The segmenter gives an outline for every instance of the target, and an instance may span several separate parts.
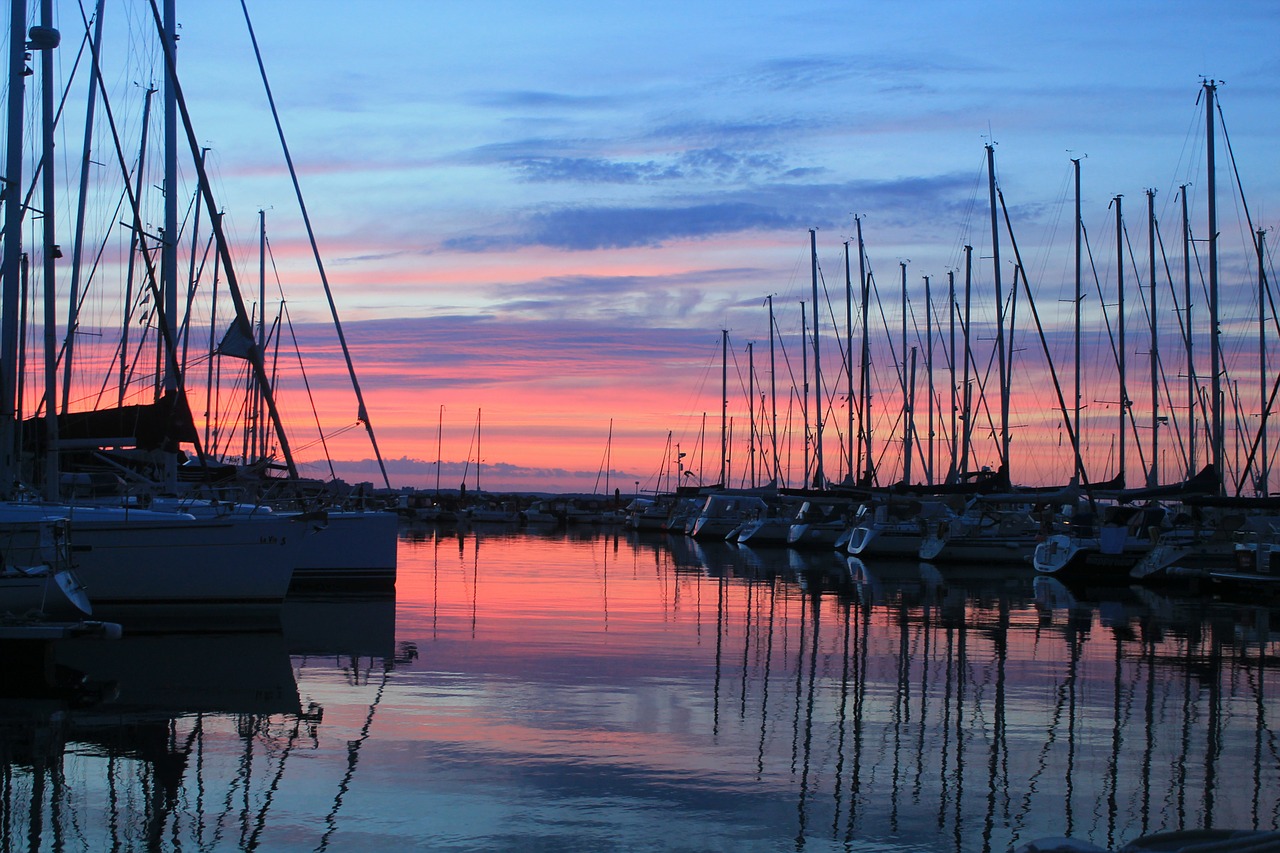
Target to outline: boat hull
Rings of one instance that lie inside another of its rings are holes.
[[[292,516],[281,514],[285,518],[294,517],[311,532],[302,541],[290,587],[291,591],[354,588],[373,590],[387,590],[395,588],[397,573],[398,518],[392,512],[331,511],[317,516]]]
[[[74,567],[98,613],[122,606],[195,605],[279,605],[285,598],[307,529],[283,517],[264,516],[199,519],[184,514],[74,508],[68,512]]]

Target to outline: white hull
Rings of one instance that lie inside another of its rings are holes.
[[[871,525],[854,528],[848,543],[847,549],[850,554],[863,557],[918,558],[923,538],[919,530],[919,525],[913,525],[910,531],[874,523]]]
[[[61,509],[69,521],[74,567],[95,607],[119,605],[221,605],[280,604],[285,596],[308,529],[283,517],[245,516],[199,519],[186,514],[78,507]]]
[[[995,535],[991,536],[972,536],[953,539],[943,539],[935,536],[925,537],[918,552],[919,559],[939,562],[948,561],[972,563],[1028,563],[1032,557],[1037,543],[1034,537],[1023,535]]]
[[[27,570],[9,568],[0,573],[0,622],[7,617],[49,619],[81,619],[92,613],[89,602],[75,575],[68,569],[57,570],[42,566]]]
[[[298,521],[298,525],[308,528],[312,533],[303,538],[293,577],[293,588],[327,588],[337,586],[381,587],[392,588],[396,583],[397,566],[398,520],[394,512],[330,511],[312,521]]]

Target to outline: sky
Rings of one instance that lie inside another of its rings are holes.
[[[1188,468],[1185,375],[1178,335],[1182,259],[1179,188],[1186,184],[1194,237],[1204,241],[1206,200],[1202,79],[1214,79],[1244,195],[1233,189],[1227,154],[1218,154],[1224,347],[1245,437],[1261,423],[1256,268],[1249,234],[1276,222],[1280,6],[1236,1],[1213,13],[1193,3],[603,3],[247,2],[248,12],[391,485],[506,490],[627,492],[720,479],[722,434],[731,484],[768,481],[773,465],[772,401],[778,409],[778,470],[786,486],[805,482],[803,332],[813,333],[810,228],[817,248],[826,477],[839,481],[848,471],[848,382],[841,370],[846,321],[845,248],[860,223],[877,303],[871,311],[873,450],[881,483],[902,477],[901,278],[906,269],[911,347],[917,350],[915,480],[943,476],[950,454],[947,274],[962,284],[964,245],[974,246],[971,346],[994,410],[994,279],[985,146],[992,144],[1000,192],[1059,377],[1071,395],[1074,268],[1072,158],[1082,162],[1082,218],[1087,236],[1081,441],[1092,480],[1112,477],[1119,462],[1118,352],[1130,362],[1129,482],[1141,481],[1151,456],[1150,327],[1140,286],[1149,277],[1146,190],[1154,189],[1160,239],[1158,332],[1163,341],[1159,478],[1178,479]],[[382,483],[329,324],[329,314],[238,2],[179,3],[179,76],[244,280],[257,280],[259,210],[266,221],[274,289],[284,294],[317,412],[283,379],[286,419],[327,435],[293,442],[306,471],[323,474],[326,448],[342,478]],[[1011,476],[1031,486],[1064,481],[1071,473],[1070,446],[1026,298],[1014,311]],[[157,51],[145,41],[150,9],[133,1],[107,4],[104,60],[122,128],[138,120],[140,93],[157,82]],[[58,2],[58,78],[65,86],[84,30],[78,5]],[[82,119],[74,109],[58,134],[60,180],[72,195]],[[927,441],[927,316],[933,316],[935,443]],[[991,422],[981,415],[971,465],[995,465]],[[1118,265],[1126,278],[1127,346],[1116,347]],[[1001,224],[1001,279],[1008,297],[1017,262]],[[1126,260],[1116,262],[1115,196],[1123,197]],[[1193,309],[1203,315],[1203,286],[1197,277]],[[775,310],[773,368],[767,296]],[[855,307],[855,357],[864,333]]]

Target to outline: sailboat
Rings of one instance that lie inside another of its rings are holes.
[[[186,590],[177,579],[169,590],[114,589],[100,578],[94,585],[96,600],[141,601],[155,595],[165,599],[280,601],[289,588],[355,584],[393,585],[396,577],[396,516],[360,500],[338,505],[323,484],[309,483],[299,475],[273,393],[274,370],[267,373],[260,301],[257,337],[240,290],[219,214],[211,217],[211,244],[237,315],[217,352],[244,360],[251,376],[252,452],[243,456],[248,466],[229,465],[208,455],[192,420],[183,368],[192,307],[178,311],[177,238],[162,241],[159,280],[146,251],[140,251],[159,346],[155,360],[164,376],[154,402],[73,413],[65,403],[57,418],[46,416],[35,424],[51,440],[31,449],[46,459],[45,500],[57,503],[67,497],[49,483],[68,484],[68,476],[55,474],[71,446],[91,465],[69,476],[92,475],[96,469],[126,480],[122,494],[76,506],[72,519],[80,546],[97,549],[95,557],[79,556],[84,573],[97,574],[96,563],[109,558],[119,525],[146,526],[159,559],[173,546],[228,550],[204,566],[190,566],[187,577],[201,579]],[[191,146],[202,204],[196,210],[217,210],[179,82],[174,58],[175,26],[171,0],[162,19],[155,8],[155,26],[165,53],[165,186],[176,186],[179,122]],[[179,234],[176,192],[165,193],[165,234]],[[140,198],[130,193],[134,232],[142,233]],[[283,465],[269,459],[268,436],[272,434],[284,457]],[[288,475],[241,479],[245,469],[267,474],[277,467]],[[229,566],[244,566],[246,573],[234,583],[228,583]],[[104,572],[119,582],[126,573],[115,565]],[[98,75],[99,38],[90,39]],[[366,409],[356,386],[361,419],[367,424]],[[96,33],[100,33],[102,6],[95,15]],[[74,305],[69,331],[79,324]],[[73,333],[68,332],[68,376]],[[196,451],[179,450],[180,442]]]
[[[54,259],[60,255],[53,241],[52,116],[45,108],[43,157],[45,250],[43,290],[46,294],[44,416],[22,423],[18,343],[20,335],[23,202],[24,59],[27,50],[39,53],[46,107],[50,96],[52,53],[61,39],[51,25],[50,3],[43,2],[41,25],[25,33],[26,3],[13,3],[7,155],[0,339],[0,357],[5,371],[0,380],[0,470],[9,500],[27,505],[27,512],[42,523],[67,525],[77,573],[98,608],[152,608],[157,605],[279,605],[287,593],[296,568],[348,567],[371,554],[377,566],[394,576],[394,517],[388,513],[390,536],[371,536],[363,514],[273,513],[265,506],[238,507],[224,502],[156,503],[150,490],[126,501],[67,502],[61,492],[60,455],[73,446],[92,452],[97,446],[131,447],[148,454],[166,471],[165,485],[175,486],[178,441],[195,437],[177,352],[176,286],[162,293],[149,254],[142,252],[162,346],[156,362],[163,362],[165,379],[154,403],[83,413],[57,412],[57,355],[53,342]],[[180,109],[189,139],[195,139],[176,78],[171,48],[176,39],[171,8],[163,21],[156,21],[167,56],[166,103]],[[217,216],[213,228],[237,310],[236,330],[248,325]],[[261,353],[251,342],[246,351],[261,388],[270,388]],[[134,228],[141,231],[143,220],[137,197],[125,182]],[[168,203],[165,234],[177,234],[175,205]],[[198,168],[207,209],[215,209],[203,167]],[[166,154],[166,170],[172,177],[177,165],[172,143]],[[89,39],[97,85],[98,39]],[[272,405],[270,415],[284,444],[278,414]],[[29,477],[40,486],[39,492],[20,484]],[[165,253],[176,249],[176,240],[162,241]],[[177,267],[171,259],[163,268],[171,275]],[[24,431],[39,440],[23,442],[19,437]],[[79,321],[73,314],[67,329],[74,330]],[[83,420],[84,436],[71,427]],[[104,426],[112,433],[102,442]]]

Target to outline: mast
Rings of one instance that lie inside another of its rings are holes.
[[[73,358],[78,320],[81,265],[83,253],[83,237],[91,160],[92,138],[96,107],[98,63],[90,62],[89,83],[83,141],[76,217],[72,248],[72,260],[68,312],[64,350],[64,372],[61,407],[63,413],[68,411]],[[98,0],[94,14],[94,33],[92,37],[91,54],[100,51],[103,22],[104,0]]]
[[[1194,338],[1192,332],[1191,236],[1187,196],[1187,183],[1180,186],[1184,267],[1185,342],[1187,371],[1188,445],[1188,466],[1186,475],[1189,480],[1197,471],[1196,407],[1197,403],[1195,362],[1194,357]]]
[[[231,259],[220,215],[212,215],[211,219],[215,235],[215,240],[226,274],[228,290],[235,307],[235,329],[239,337],[250,342],[247,355],[256,379],[264,391],[266,403],[290,478],[297,479],[298,473],[287,437],[269,385],[262,353],[253,337],[251,324]],[[167,78],[173,89],[191,153],[198,173],[198,183],[206,208],[212,211],[218,210],[204,164],[199,155],[200,150],[176,76],[176,62],[170,41],[164,41]],[[151,9],[157,28],[163,30],[158,9],[152,0]],[[170,360],[176,357],[170,345]],[[175,370],[169,373],[177,379]]]
[[[808,338],[807,317],[805,311],[805,302],[801,299],[802,341],[801,351],[802,359],[804,458],[804,475],[803,484],[806,488],[810,481],[810,432],[809,409],[809,386],[807,356],[808,350],[807,342]]]
[[[1119,415],[1118,458],[1118,473],[1121,483],[1125,482],[1126,466],[1126,442],[1125,438],[1128,409],[1128,399],[1126,381],[1125,322],[1125,303],[1124,296],[1122,195],[1115,195],[1114,200],[1116,216],[1118,319],[1118,351]]]
[[[902,402],[901,414],[903,434],[903,484],[909,484],[911,455],[910,451],[911,431],[909,418],[911,409],[909,375],[909,363],[907,329],[908,302],[906,261],[900,261],[901,299],[901,350],[902,356],[900,380],[901,384]]]
[[[753,488],[757,486],[756,463],[756,425],[754,401],[754,359],[753,342],[747,342],[747,348],[749,369],[748,374],[749,432],[749,452],[748,456],[750,468],[750,481]]]
[[[257,326],[257,339],[259,350],[265,353],[266,340],[265,323],[266,293],[266,250],[265,209],[259,209],[259,268]],[[251,445],[255,458],[265,458],[266,432],[262,423],[263,404],[260,389],[253,387],[252,392],[252,434]]]
[[[52,0],[42,0],[40,15],[42,33],[32,33],[32,44],[40,42],[42,138],[42,170],[43,300],[44,375],[45,389],[44,401],[46,450],[43,460],[44,498],[55,502],[59,495],[57,364],[56,325],[57,321],[56,260],[62,255],[56,244],[55,219],[54,121],[53,52],[59,42],[59,36],[53,25]]]
[[[1156,255],[1155,238],[1157,224],[1155,214],[1154,198],[1156,193],[1154,189],[1147,189],[1149,226],[1148,257],[1150,275],[1149,279],[1150,301],[1150,334],[1151,338],[1150,359],[1151,425],[1152,438],[1151,449],[1152,457],[1147,479],[1147,487],[1155,487],[1159,481],[1159,428],[1160,424],[1159,405],[1159,354],[1157,316]]]
[[[849,240],[844,242],[844,255],[846,279],[846,338],[844,350],[844,361],[846,380],[847,420],[846,435],[848,436],[847,455],[847,469],[850,483],[854,480],[855,462],[854,408],[853,384],[852,343],[853,328],[852,317],[852,290]]]
[[[776,380],[775,345],[775,334],[772,295],[766,297],[768,305],[770,337],[770,374],[771,412],[772,422],[771,431],[773,462],[773,478],[775,485],[780,484],[780,464],[778,456]]]
[[[861,412],[862,430],[864,442],[863,454],[864,464],[864,485],[870,486],[874,473],[872,453],[871,392],[869,378],[870,362],[868,324],[869,314],[869,277],[866,270],[865,248],[860,217],[855,217],[859,255],[862,321],[862,346],[860,380],[862,401]]]
[[[1224,429],[1219,338],[1220,334],[1219,323],[1218,241],[1217,220],[1214,109],[1216,83],[1206,79],[1203,83],[1205,98],[1206,116],[1208,202],[1209,280],[1211,403],[1211,456],[1217,483],[1217,493],[1222,494],[1225,433]]]
[[[813,325],[812,333],[814,385],[815,423],[815,442],[813,487],[824,488],[826,481],[823,469],[823,430],[824,420],[820,360],[820,345],[818,316],[818,269],[816,247],[816,230],[810,228],[812,283],[812,303]]]
[[[955,270],[948,270],[949,339],[949,373],[950,395],[949,399],[950,411],[950,459],[946,481],[949,484],[956,482],[958,452],[957,441],[957,402],[956,371],[956,326],[955,322],[957,307],[955,297]]]
[[[300,184],[279,116],[246,5],[242,2],[242,9],[270,107],[300,210],[334,324],[335,332],[342,351],[357,403],[357,419],[364,425],[386,486],[391,487],[386,469],[367,410],[350,351],[341,323],[302,192]]]
[[[962,437],[960,449],[960,461],[959,472],[962,477],[968,472],[969,451],[972,433],[971,353],[970,342],[972,297],[972,260],[973,246],[964,245],[965,265],[963,333],[962,427]]]
[[[1000,261],[994,156],[994,146],[989,143],[986,147],[987,152],[994,278],[997,324],[996,339],[997,359],[999,363],[999,373],[1001,408],[1000,421],[1000,464],[1008,470],[1009,456],[1009,409],[1010,405],[1008,367],[1005,352],[1004,323],[1004,305]]]
[[[177,165],[177,85],[176,74],[166,75],[164,91],[164,229],[162,246],[161,289],[164,299],[164,322],[168,328],[168,339],[173,342],[177,336],[176,319],[178,315],[177,260],[178,216]],[[163,36],[168,54],[173,57],[176,70],[176,0],[164,0],[164,25]],[[164,391],[170,394],[178,389],[178,380],[174,354],[170,353],[165,362]]]
[[[932,310],[930,276],[924,276],[925,287],[926,347],[925,354],[927,401],[927,453],[926,484],[933,485],[934,463],[934,441],[935,437],[934,418]]]
[[[911,481],[912,453],[915,436],[914,409],[915,385],[917,357],[917,347],[911,346],[910,351],[908,373],[908,396],[904,413],[903,484],[910,485]]]
[[[204,448],[208,449],[213,447],[210,441],[210,426],[217,419],[218,410],[213,399],[215,387],[220,383],[220,359],[211,357],[207,361],[205,412]],[[213,284],[210,290],[211,302],[210,310],[208,352],[215,353],[218,310],[218,286],[220,255],[214,253]],[[219,364],[219,374],[215,383],[214,372],[215,362]],[[211,217],[219,216],[218,212],[212,212]]]
[[[1075,217],[1075,254],[1074,343],[1074,399],[1073,420],[1075,441],[1074,454],[1076,459],[1080,460],[1081,398],[1081,334],[1083,293],[1082,292],[1082,245],[1083,227],[1081,205],[1081,159],[1072,159],[1074,175]]]
[[[19,316],[23,303],[21,290],[22,228],[23,144],[26,60],[25,22],[27,13],[25,0],[11,0],[5,180],[0,190],[4,198],[4,229],[3,254],[0,258],[0,489],[6,497],[12,497],[12,487],[19,473],[17,455],[18,388],[20,375],[17,370],[21,335]]]
[[[1269,495],[1269,466],[1267,426],[1268,388],[1268,365],[1266,339],[1266,311],[1267,283],[1264,264],[1265,250],[1265,230],[1260,228],[1256,231],[1257,243],[1258,285],[1259,301],[1258,317],[1259,337],[1260,426],[1259,430],[1260,452],[1256,491],[1261,496]]]
[[[137,255],[142,238],[141,229],[135,225],[130,230],[130,244],[125,281],[125,295],[122,322],[117,405],[123,407],[129,378],[128,362],[129,336],[132,317],[133,284]],[[148,143],[148,132],[152,100],[156,90],[148,87],[144,96],[138,160],[133,197],[140,200],[142,189]]]
[[[728,334],[727,330],[722,330],[722,414],[720,468],[719,482],[722,487],[726,486],[726,471],[728,451],[727,440],[727,410],[728,406],[727,393],[727,348]]]
[[[444,406],[442,403],[439,408],[438,418],[437,441],[436,497],[438,499],[440,492],[442,445],[442,427]]]

